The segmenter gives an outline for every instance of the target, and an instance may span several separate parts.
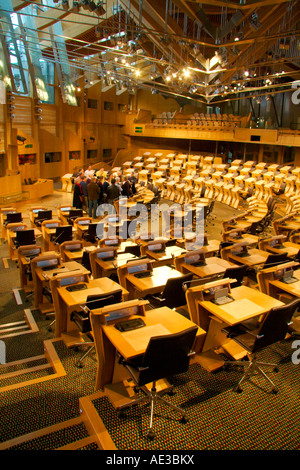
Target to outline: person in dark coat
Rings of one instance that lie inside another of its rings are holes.
[[[77,209],[82,209],[82,195],[83,197],[82,190],[80,184],[81,178],[76,178],[75,181],[73,193],[73,207],[75,207]]]
[[[130,198],[133,195],[132,190],[131,184],[127,176],[124,176],[124,181],[122,187],[122,195],[128,197],[126,198]]]
[[[89,217],[91,217],[96,218],[96,213],[98,205],[98,201],[100,190],[99,186],[96,181],[96,177],[92,177],[90,182],[87,187],[88,195],[88,199]]]
[[[112,177],[111,183],[112,184],[108,187],[106,192],[107,196],[107,203],[113,205],[114,201],[119,198],[120,192],[119,194],[119,189],[116,185],[116,180],[113,178]]]

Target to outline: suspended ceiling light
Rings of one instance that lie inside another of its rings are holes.
[[[63,9],[68,10],[69,8],[69,4],[68,0],[62,0],[62,5]]]

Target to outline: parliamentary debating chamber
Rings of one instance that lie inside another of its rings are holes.
[[[199,451],[244,451],[250,456],[257,451],[288,451],[287,456],[300,449],[300,33],[300,0],[93,0],[0,0],[0,181],[1,253],[0,373],[0,450],[46,451],[63,450],[112,451],[115,455],[138,455],[138,451],[182,453],[200,459]]]

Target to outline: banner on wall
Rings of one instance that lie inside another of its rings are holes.
[[[6,89],[5,84],[3,80],[0,80],[0,104],[6,104]]]

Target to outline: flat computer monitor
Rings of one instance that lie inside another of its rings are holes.
[[[24,230],[16,231],[16,235],[15,244],[16,247],[35,244],[35,236],[33,228],[28,230]]]
[[[72,240],[72,225],[65,225],[57,227],[56,226],[56,231],[52,239],[53,242],[59,244],[63,243],[63,242]]]

